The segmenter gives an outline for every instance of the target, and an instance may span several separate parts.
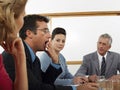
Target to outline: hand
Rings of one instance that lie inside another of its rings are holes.
[[[98,90],[98,84],[96,83],[87,83],[85,84],[84,84],[77,86],[77,90]]]
[[[78,76],[73,78],[73,83],[76,84],[83,84],[88,82],[88,78],[82,76]]]
[[[120,81],[120,75],[114,75],[108,79],[113,80],[118,80],[119,79]]]
[[[96,82],[97,80],[97,75],[92,75],[88,77],[89,82]]]
[[[51,58],[52,58],[52,62],[56,64],[59,64],[59,60],[58,53],[56,53],[56,52],[52,46],[52,41],[48,41],[50,42],[47,42],[46,47],[47,48],[46,51]]]
[[[16,38],[10,43],[3,42],[1,45],[5,50],[7,52],[11,54],[16,58],[19,59],[20,59],[20,57],[23,58],[23,56],[25,61],[26,59],[25,58],[25,54],[24,47],[22,41],[18,36],[17,38]],[[18,58],[18,57],[19,57],[19,58]]]

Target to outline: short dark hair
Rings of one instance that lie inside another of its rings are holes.
[[[64,28],[58,27],[53,30],[51,39],[54,39],[55,35],[58,34],[62,34],[66,36],[66,30]]]
[[[39,15],[34,14],[32,15],[28,15],[24,17],[24,24],[19,33],[20,37],[24,40],[27,36],[26,37],[26,32],[28,29],[32,31],[32,32],[36,32],[37,25],[36,22],[38,21],[42,22],[43,21],[47,23],[49,22],[49,19],[47,17]]]

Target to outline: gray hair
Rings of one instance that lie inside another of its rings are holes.
[[[105,33],[106,34],[102,34],[99,38],[108,38],[109,40],[109,45],[113,44],[112,43],[112,38],[109,34]]]

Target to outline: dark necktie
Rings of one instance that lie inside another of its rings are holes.
[[[105,76],[106,65],[105,58],[106,57],[102,57],[102,61],[101,68],[101,76]]]
[[[36,57],[33,63],[33,70],[34,68],[33,72],[34,70],[34,75],[39,79],[41,79],[41,66],[40,68],[41,64],[40,66],[40,61],[38,57],[36,55]]]

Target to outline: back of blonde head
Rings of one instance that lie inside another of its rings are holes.
[[[17,37],[17,33],[16,35],[17,31],[17,25],[15,21],[15,18],[16,20],[23,11],[25,7],[25,5],[27,1],[28,0],[0,0],[0,44],[3,42],[7,43],[11,43],[13,39]]]

